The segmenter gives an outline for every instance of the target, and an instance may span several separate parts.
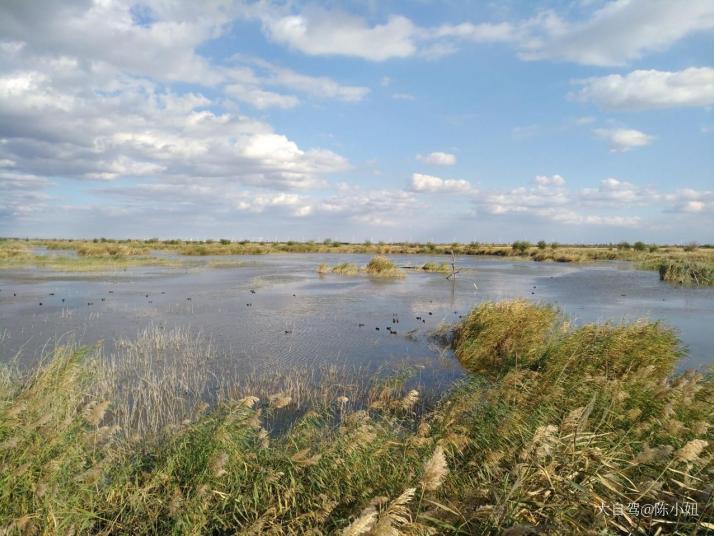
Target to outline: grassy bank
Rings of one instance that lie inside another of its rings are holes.
[[[148,332],[148,341],[125,342],[122,358],[107,365],[90,351],[57,350],[52,358],[30,374],[3,370],[0,380],[0,527],[11,533],[99,534],[188,533],[399,535],[405,534],[691,534],[714,528],[712,511],[714,418],[714,382],[711,375],[671,372],[681,352],[674,332],[658,324],[590,325],[573,330],[553,309],[520,302],[480,305],[456,329],[455,353],[474,376],[456,387],[428,412],[416,411],[420,394],[397,381],[376,380],[358,391],[344,391],[345,378],[325,379],[305,401],[294,425],[283,434],[270,433],[281,413],[294,410],[297,390],[282,385],[250,384],[223,390],[208,412],[201,393],[215,382],[203,372],[211,351],[189,336],[168,338]],[[630,504],[661,505],[655,514],[635,513]],[[674,509],[674,505],[697,504],[697,515]],[[163,361],[189,355],[192,367]]]

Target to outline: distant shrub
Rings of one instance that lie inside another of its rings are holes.
[[[693,241],[688,243],[683,247],[684,251],[688,252],[692,252],[697,250],[699,248],[699,244],[697,242]]]
[[[537,247],[540,249],[545,249],[547,245],[545,241],[544,240],[540,240],[539,242],[538,240]]]
[[[623,241],[617,244],[617,249],[624,250],[629,250],[631,247],[628,241]]]
[[[641,241],[636,241],[633,246],[633,249],[636,251],[645,251],[645,250],[647,247],[645,243]]]
[[[512,249],[520,254],[522,254],[526,252],[530,246],[530,244],[528,241],[520,240],[518,241],[514,241],[512,245]]]

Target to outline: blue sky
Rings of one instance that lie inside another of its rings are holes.
[[[714,241],[714,4],[709,0],[595,0],[539,2],[294,2],[74,0],[63,2],[33,0],[0,5],[0,236],[207,238],[472,241],[555,240],[562,242],[614,242],[626,239],[665,242]]]

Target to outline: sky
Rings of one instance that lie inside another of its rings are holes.
[[[516,239],[592,243],[642,240],[661,243],[714,242],[714,3],[710,0],[397,1],[303,2],[128,0],[3,0],[0,4],[0,236],[292,240],[509,242]]]

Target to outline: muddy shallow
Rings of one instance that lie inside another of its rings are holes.
[[[643,317],[660,320],[676,328],[689,351],[681,367],[700,367],[714,362],[714,289],[691,289],[675,287],[659,281],[656,272],[636,270],[626,263],[571,265],[472,257],[459,258],[460,273],[454,285],[442,275],[410,271],[404,279],[388,280],[316,274],[319,263],[353,262],[364,265],[370,258],[366,255],[289,254],[280,255],[204,258],[200,260],[243,261],[241,267],[176,269],[143,267],[105,274],[66,274],[32,270],[0,271],[0,361],[19,355],[22,363],[32,363],[50,341],[73,338],[87,344],[102,340],[109,349],[116,337],[132,337],[147,325],[188,326],[208,337],[236,361],[250,365],[269,362],[271,367],[309,366],[318,362],[336,362],[368,367],[395,362],[434,364],[437,352],[428,336],[440,323],[452,323],[480,301],[521,297],[556,304],[576,322],[632,320]],[[445,262],[445,257],[415,256],[393,256],[395,263],[404,266],[420,265],[428,261]],[[457,364],[441,359],[433,374],[443,380],[459,375]],[[387,326],[398,333],[390,335]]]

